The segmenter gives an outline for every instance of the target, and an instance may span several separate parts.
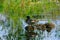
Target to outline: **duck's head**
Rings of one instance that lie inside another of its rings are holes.
[[[30,16],[27,16],[27,19],[30,19]]]

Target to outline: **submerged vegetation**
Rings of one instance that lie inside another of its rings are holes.
[[[20,33],[21,33],[21,31],[23,31],[23,29],[22,29],[22,22],[21,22],[21,19],[25,19],[25,18],[27,15],[31,16],[31,18],[33,18],[33,16],[35,15],[35,17],[37,17],[36,15],[41,15],[41,14],[52,14],[52,15],[56,15],[54,17],[58,15],[60,15],[59,13],[60,13],[60,1],[58,0],[57,1],[54,0],[52,1],[52,0],[0,0],[0,13],[6,15],[7,18],[8,19],[8,21],[10,23],[9,25],[10,25],[10,27],[12,27],[12,29],[11,30],[12,32],[11,33],[9,33],[10,34],[9,36],[11,37],[12,36],[17,38],[18,35],[18,39],[17,40],[20,40],[21,38],[19,35],[21,35]],[[13,32],[16,29],[17,29],[16,32],[13,34]],[[39,19],[41,19],[40,16],[38,16]],[[8,25],[8,24],[7,24]],[[11,39],[10,39],[11,40]]]

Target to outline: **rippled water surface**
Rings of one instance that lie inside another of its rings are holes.
[[[46,31],[45,30],[43,34],[38,34],[42,36],[41,37],[35,36],[37,37],[33,40],[60,40],[60,20],[54,20],[56,21],[51,21],[55,24],[55,28],[49,33]],[[5,26],[3,30],[3,26],[4,25],[0,24],[0,40],[7,40],[5,36],[7,36],[10,28],[6,27]],[[23,26],[22,24],[23,28],[23,31],[24,29],[23,33],[24,35],[25,29],[24,28],[28,25],[23,21],[25,20],[22,20]],[[43,24],[48,21],[40,21],[38,22]],[[4,22],[5,18],[3,17],[1,18],[0,19],[1,20],[3,20]],[[25,40],[25,39],[22,35],[22,39],[20,40]],[[6,21],[4,24],[5,25],[7,25]],[[37,32],[39,32],[38,30]]]
[[[56,21],[52,21],[55,25],[55,27],[49,34],[46,30],[42,35],[41,33],[41,37],[36,37],[36,40],[60,40],[60,20],[54,20]],[[39,24],[43,24],[47,22],[48,21],[39,21]],[[27,26],[28,25],[24,22],[23,23],[24,28],[23,26],[24,29],[26,25]]]

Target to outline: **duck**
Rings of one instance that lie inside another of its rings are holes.
[[[30,25],[34,24],[39,21],[37,20],[31,19],[30,16],[26,16],[26,22],[29,26]]]
[[[46,28],[47,32],[51,32],[52,29],[56,27],[55,26],[53,23],[45,23]]]

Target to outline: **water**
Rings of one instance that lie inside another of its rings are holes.
[[[41,33],[37,30],[35,31],[39,33],[40,37],[38,37],[38,34],[35,38],[35,40],[60,40],[60,20],[55,20],[57,21],[51,21],[55,24],[55,28],[49,33],[46,31],[45,30],[42,35],[42,33],[40,34]],[[0,15],[0,21],[3,21],[5,23],[1,24],[0,25],[0,40],[7,40],[6,35],[7,37],[9,33],[9,29],[10,31],[11,29],[12,28],[8,27],[5,26],[3,30],[3,26],[6,25],[7,25],[7,23],[6,19],[4,15]],[[21,20],[23,24],[22,23],[23,31],[22,33],[25,34],[25,27],[29,24],[26,24],[24,20]],[[43,24],[49,21],[39,21],[38,25],[39,24]],[[21,40],[25,40],[26,39],[23,35]]]
[[[7,22],[5,15],[0,14],[0,40],[6,40],[6,36],[8,35],[8,31],[9,27],[7,30],[7,27],[3,25],[8,25],[6,24]]]
[[[47,31],[42,32],[44,33],[39,35],[41,35],[39,38],[37,35],[36,40],[60,40],[60,29],[59,24],[60,26],[60,20],[56,21],[58,20],[54,21],[50,21],[53,22],[55,24],[55,28],[50,31],[52,32],[48,33]],[[38,25],[39,24],[43,24],[49,22],[47,21],[39,21]],[[27,25],[23,20],[23,26],[24,24],[23,28],[25,28],[26,25],[27,27]],[[57,31],[57,29],[58,29],[58,30]],[[39,32],[39,31],[38,30],[38,32]]]

